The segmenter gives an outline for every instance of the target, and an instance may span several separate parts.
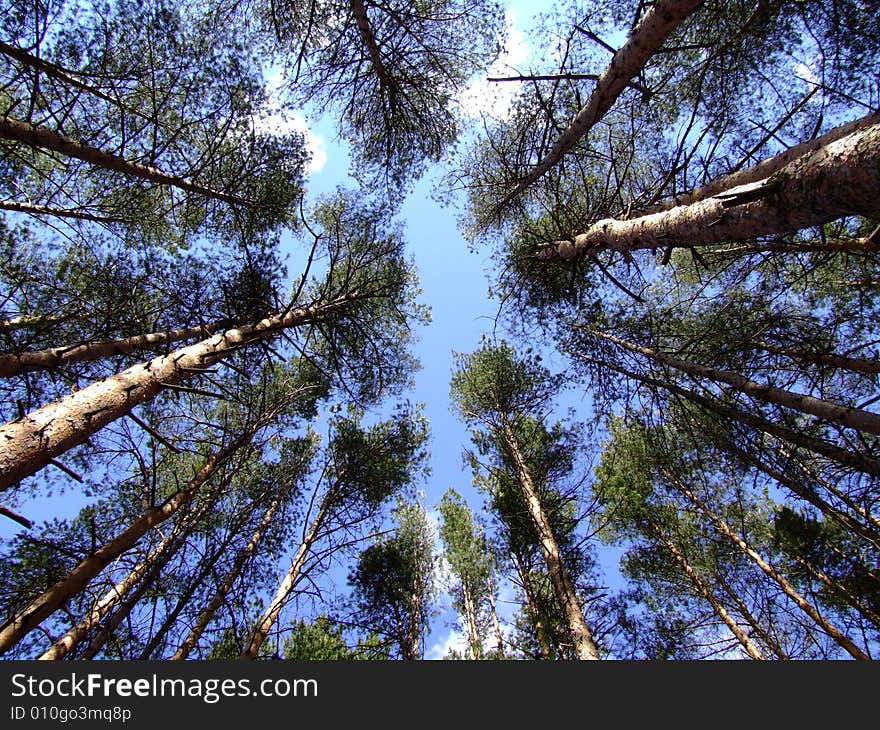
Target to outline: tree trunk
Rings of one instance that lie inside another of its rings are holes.
[[[335,489],[330,488],[322,501],[317,514],[311,523],[293,559],[291,566],[280,582],[274,597],[256,624],[248,646],[238,658],[248,660],[252,660],[257,658],[260,649],[292,592],[302,577],[302,570],[309,552],[317,538],[329,511],[330,506],[335,497]]]
[[[482,659],[482,647],[481,638],[477,626],[475,609],[471,590],[466,581],[462,581],[462,586],[463,600],[468,636],[468,641],[471,659],[477,660]]]
[[[785,661],[790,660],[790,657],[784,652],[775,638],[771,636],[769,630],[764,627],[751,612],[742,599],[732,588],[725,579],[721,572],[716,571],[714,577],[723,587],[731,601],[736,605],[743,619],[747,621],[753,630],[778,658]]]
[[[662,381],[630,371],[614,363],[605,361],[589,360],[601,366],[608,368],[639,382],[677,395],[695,404],[716,415],[740,422],[757,430],[825,457],[840,464],[874,476],[880,476],[880,461],[835,445],[745,411],[734,408],[667,381]]]
[[[868,375],[875,375],[880,373],[880,359],[855,358],[830,352],[816,352],[783,348],[764,342],[757,342],[759,346],[771,354],[780,355],[796,361],[817,365],[846,370]]]
[[[162,505],[146,510],[128,527],[115,537],[105,543],[77,565],[68,575],[34,600],[25,608],[3,623],[0,633],[0,655],[7,650],[57,610],[68,600],[80,592],[111,562],[135,545],[150,529],[166,520],[194,498],[207,481],[216,474],[223,462],[248,443],[262,424],[258,423],[243,433],[228,445],[212,454],[193,478],[182,488],[169,497]]]
[[[754,562],[766,575],[772,579],[793,602],[841,647],[855,659],[868,660],[869,658],[857,645],[826,619],[822,616],[820,612],[795,589],[786,578],[775,569],[723,520],[713,512],[685,485],[667,471],[662,470],[663,475],[702,512],[712,521],[721,533]]]
[[[349,0],[350,8],[374,71],[379,81],[380,87],[384,91],[392,106],[394,105],[394,97],[399,88],[397,81],[387,70],[382,59],[381,52],[375,37],[363,0]]]
[[[154,397],[166,385],[175,385],[197,373],[206,366],[217,362],[234,349],[266,338],[285,329],[309,323],[339,311],[346,301],[338,300],[329,304],[300,308],[268,317],[256,324],[229,330],[164,356],[159,356],[98,382],[0,427],[0,490],[8,488],[46,466],[54,457],[85,441],[102,427],[125,415],[135,406]]]
[[[497,207],[501,208],[529,187],[561,160],[563,156],[601,120],[634,77],[642,70],[649,59],[688,16],[702,4],[702,0],[658,0],[645,14],[625,43],[614,55],[609,64],[600,76],[586,104],[578,113],[547,154],[516,186]]]
[[[788,408],[867,433],[880,435],[880,415],[863,409],[839,405],[807,395],[755,382],[734,372],[697,364],[662,353],[656,350],[625,341],[605,332],[591,330],[594,334],[632,352],[644,355],[656,362],[666,365],[692,376],[705,378],[729,385],[741,392],[759,400]]]
[[[5,210],[24,213],[34,216],[49,216],[109,224],[126,222],[124,218],[91,213],[69,209],[63,209],[42,205],[10,200],[0,200],[0,210]]]
[[[861,600],[838,581],[830,576],[826,572],[803,557],[796,557],[796,561],[812,576],[826,586],[828,590],[835,594],[855,609],[866,619],[873,624],[876,628],[880,628],[880,616]]]
[[[225,319],[203,325],[164,332],[156,332],[112,340],[85,342],[80,344],[14,353],[0,353],[0,377],[8,378],[30,371],[51,369],[74,362],[90,361],[120,355],[128,354],[136,350],[150,348],[213,334],[218,330],[229,327],[241,327],[243,322],[231,319]]]
[[[675,196],[666,202],[641,209],[630,217],[633,218],[671,210],[677,206],[688,205],[707,199],[732,188],[764,180],[795,160],[820,149],[854,132],[875,124],[880,123],[880,112],[872,112],[865,116],[837,127],[820,136],[789,148],[783,152],[760,162],[746,169],[716,178],[705,185]]]
[[[502,418],[502,427],[504,440],[517,470],[517,475],[528,510],[535,529],[557,600],[562,608],[578,660],[599,660],[599,653],[587,624],[568,571],[565,566],[549,522],[538,497],[528,467],[520,450],[516,435],[506,420]]]
[[[711,590],[708,585],[691,565],[675,544],[662,530],[656,521],[651,519],[649,523],[651,530],[655,536],[669,551],[690,580],[698,594],[707,601],[752,659],[764,661],[765,657],[759,649],[750,639]]]
[[[240,197],[204,186],[182,177],[167,173],[155,168],[128,160],[114,154],[105,152],[97,148],[50,129],[5,116],[0,116],[0,139],[6,139],[18,142],[34,148],[47,150],[78,159],[98,167],[157,183],[174,187],[234,205],[253,206],[250,202]]]
[[[604,251],[618,251],[627,254],[633,250],[701,246],[719,243],[750,240],[757,237],[790,233],[852,215],[875,217],[880,213],[880,122],[857,131],[793,162],[764,181],[734,189],[700,202],[629,220],[604,219],[599,221],[570,241],[557,241],[542,248],[536,255],[543,260],[570,260]]]
[[[81,621],[70,629],[44,653],[38,659],[43,660],[59,660],[75,649],[80,642],[126,595],[147,573],[152,574],[157,565],[160,569],[180,547],[194,526],[196,518],[191,518],[187,529],[181,534],[172,533],[166,537],[139,563],[121,580],[108,590],[103,597],[96,601],[90,610]]]
[[[247,545],[238,554],[231,568],[226,575],[222,583],[210,601],[200,613],[194,625],[187,636],[170,659],[175,660],[185,660],[196,645],[204,631],[213,618],[216,612],[223,604],[239,577],[246,563],[255,552],[261,541],[264,533],[271,523],[293,482],[288,482],[281,493],[277,495],[266,510],[259,524]]]

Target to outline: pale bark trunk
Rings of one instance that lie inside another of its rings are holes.
[[[70,629],[38,658],[41,660],[58,660],[70,653],[95,626],[99,624],[102,620],[151,569],[166,555],[170,556],[182,543],[181,536],[172,533],[161,541],[156,547],[121,580],[112,587],[94,604],[81,621]]]
[[[855,659],[868,660],[869,658],[857,645],[830,622],[792,586],[790,582],[771,565],[722,519],[717,515],[686,486],[672,475],[664,470],[664,476],[701,511],[705,514],[725,537],[753,561],[758,567],[780,587],[785,595],[790,599],[843,649]]]
[[[33,148],[44,149],[81,160],[95,166],[153,182],[174,187],[235,205],[252,206],[250,202],[240,197],[204,186],[185,178],[167,173],[153,167],[134,162],[104,151],[55,131],[5,116],[0,116],[0,139],[6,139],[22,143]]]
[[[163,504],[145,511],[127,528],[100,547],[80,563],[64,578],[31,602],[28,606],[6,621],[0,630],[0,655],[56,611],[68,600],[80,592],[112,561],[135,545],[149,530],[166,520],[194,498],[202,487],[218,470],[222,463],[250,441],[258,428],[253,426],[228,445],[212,454],[193,478],[181,489],[169,497]]]
[[[201,637],[205,629],[210,623],[217,611],[223,604],[239,577],[246,563],[255,552],[261,541],[264,533],[271,523],[292,483],[288,483],[284,490],[270,504],[247,545],[240,551],[222,583],[210,601],[200,613],[195,623],[187,636],[170,659],[175,660],[182,660],[186,659]]]
[[[536,492],[529,469],[523,457],[515,434],[506,420],[502,420],[502,429],[505,442],[516,467],[518,480],[532,521],[534,525],[551,581],[557,598],[563,611],[574,646],[576,656],[582,660],[599,660],[599,653],[587,624],[568,571],[565,566],[549,522]]]
[[[320,506],[317,514],[312,521],[292,561],[290,568],[280,582],[275,595],[256,624],[247,648],[243,651],[239,658],[247,660],[256,659],[263,644],[292,592],[302,577],[302,570],[311,548],[317,538],[329,511],[330,506],[335,497],[335,493],[332,488],[325,496]]]
[[[764,661],[765,657],[760,650],[750,639],[711,590],[708,585],[691,565],[672,540],[666,535],[655,521],[651,519],[650,524],[653,533],[669,551],[690,580],[698,594],[707,601],[718,616],[724,623],[752,659]]]
[[[471,590],[464,580],[462,586],[463,600],[468,636],[468,640],[471,659],[478,660],[482,658],[482,649],[481,640],[477,626],[475,609]]]
[[[702,4],[702,0],[658,0],[646,13],[625,43],[614,55],[609,64],[600,76],[586,104],[578,113],[547,154],[516,186],[505,198],[499,207],[516,197],[541,177],[561,160],[563,156],[601,120],[634,77],[642,70],[649,59],[688,16]]]
[[[0,427],[0,490],[8,488],[46,466],[54,457],[83,442],[104,426],[127,414],[135,406],[154,397],[166,384],[174,385],[196,374],[207,365],[218,362],[233,349],[268,337],[285,329],[309,323],[341,309],[345,301],[339,300],[330,304],[293,309],[289,312],[271,316],[254,325],[248,325],[217,334],[205,340],[131,367],[120,373],[98,382]]]
[[[0,210],[5,210],[24,213],[35,216],[49,216],[109,224],[124,222],[125,218],[90,213],[71,209],[62,209],[44,205],[8,200],[1,200],[0,205]]]
[[[738,186],[749,184],[763,180],[795,160],[813,152],[854,132],[880,122],[880,112],[873,112],[863,117],[839,126],[818,137],[789,148],[783,152],[762,161],[746,169],[716,178],[707,184],[674,196],[666,202],[641,209],[629,217],[634,218],[670,210],[676,207],[696,203]]]
[[[790,657],[784,652],[775,638],[771,636],[769,632],[751,612],[741,597],[732,588],[725,579],[722,572],[716,571],[714,576],[724,588],[729,598],[737,607],[742,618],[749,623],[753,630],[773,653],[781,660],[790,660]]]
[[[47,370],[74,362],[90,361],[120,355],[128,354],[136,350],[151,348],[213,334],[218,330],[227,327],[242,326],[242,322],[229,319],[225,319],[203,325],[161,332],[156,332],[111,340],[103,340],[39,350],[0,354],[0,377],[5,378],[36,370]]]
[[[0,332],[8,332],[23,329],[38,329],[65,322],[72,317],[69,315],[65,316],[47,315],[22,315],[8,320],[0,320]]]
[[[875,217],[880,213],[880,124],[874,124],[851,134],[793,162],[763,182],[727,191],[723,195],[663,212],[628,220],[607,219],[598,221],[586,231],[567,241],[557,241],[542,248],[536,255],[543,260],[570,260],[604,251],[617,251],[626,254],[634,250],[703,246],[720,243],[749,240],[761,236],[786,234],[851,215]]]
[[[782,389],[753,381],[737,373],[701,365],[680,359],[643,346],[628,342],[607,333],[594,330],[594,334],[632,352],[644,355],[654,361],[671,367],[693,376],[706,378],[713,381],[726,384],[745,394],[768,403],[775,404],[870,434],[880,435],[880,415],[860,408],[839,405],[807,395]]]
[[[832,592],[837,594],[841,597],[854,608],[866,619],[872,623],[875,627],[880,628],[880,616],[856,596],[820,568],[802,557],[799,557],[795,559],[807,572],[822,583]]]
[[[669,391],[722,417],[732,419],[772,436],[833,460],[842,465],[876,476],[880,476],[880,461],[864,455],[838,446],[747,412],[728,406],[667,381],[662,381],[630,371],[613,363],[602,361],[593,361],[643,384]]]

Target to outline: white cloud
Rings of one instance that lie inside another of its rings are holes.
[[[485,115],[497,119],[502,119],[510,114],[514,97],[518,89],[518,82],[488,82],[488,78],[516,75],[522,72],[522,66],[531,57],[531,50],[527,42],[525,33],[517,27],[517,15],[514,9],[507,9],[505,16],[507,42],[503,52],[488,69],[488,73],[475,79],[459,97],[460,104],[466,114],[476,117]]]
[[[434,643],[430,649],[426,652],[425,658],[428,660],[441,660],[448,655],[450,650],[455,649],[459,654],[464,655],[468,650],[467,638],[459,631],[453,629],[442,639]]]
[[[266,81],[269,99],[268,112],[254,119],[254,127],[257,132],[280,134],[297,132],[303,135],[307,149],[310,154],[310,161],[306,171],[310,175],[321,171],[327,163],[327,148],[325,138],[312,132],[305,117],[300,112],[291,112],[283,108],[280,102],[280,87],[283,81],[283,71],[276,69],[266,76]]]

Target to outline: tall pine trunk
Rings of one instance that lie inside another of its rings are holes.
[[[63,452],[85,441],[104,426],[127,414],[135,406],[152,398],[167,385],[175,385],[196,375],[208,365],[218,362],[235,349],[267,338],[286,329],[317,321],[323,317],[335,314],[344,306],[344,299],[329,304],[309,306],[270,316],[253,325],[247,325],[220,333],[200,342],[131,367],[118,374],[102,380],[0,427],[0,490],[8,488],[38,471]]]
[[[563,611],[577,658],[583,660],[599,660],[599,653],[587,624],[568,571],[564,563],[548,519],[535,489],[531,475],[518,443],[515,433],[506,420],[502,420],[503,437],[508,451],[514,462],[521,490],[538,539],[556,597]]]
[[[617,251],[625,254],[642,249],[690,248],[734,241],[746,241],[762,236],[787,234],[852,215],[875,217],[880,213],[880,122],[848,135],[796,160],[764,181],[730,190],[706,200],[629,220],[603,219],[569,241],[557,241],[542,248],[536,255],[543,260],[571,260],[603,251]],[[863,246],[856,245],[857,252],[863,252]]]

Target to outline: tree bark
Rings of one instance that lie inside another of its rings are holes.
[[[111,340],[103,340],[17,353],[0,353],[0,377],[6,378],[36,370],[47,370],[74,362],[90,361],[120,355],[128,354],[136,350],[150,348],[213,334],[218,330],[228,327],[243,326],[243,322],[231,319],[225,319],[203,325],[161,332],[156,332]]]
[[[544,660],[551,660],[553,657],[552,647],[546,629],[542,620],[531,579],[528,567],[517,554],[516,558],[517,568],[529,608],[535,622],[534,625],[541,655]]]
[[[28,606],[3,623],[0,629],[0,655],[7,650],[57,610],[68,600],[80,592],[111,562],[135,545],[149,530],[169,518],[196,496],[205,483],[215,475],[224,461],[250,442],[257,430],[263,424],[258,422],[225,447],[213,453],[206,461],[194,477],[182,488],[169,497],[163,504],[144,511],[132,524],[79,563],[68,575],[31,602]]]
[[[756,343],[769,353],[786,357],[793,360],[811,364],[846,370],[862,374],[873,375],[880,373],[880,360],[845,356],[830,352],[816,352],[783,348],[764,342]]]
[[[655,536],[669,551],[690,580],[698,594],[707,601],[752,659],[761,660],[767,659],[730,614],[724,606],[711,590],[708,585],[691,565],[675,544],[663,531],[654,519],[649,522],[651,530]]]
[[[386,93],[392,106],[394,102],[394,97],[399,88],[397,81],[386,69],[381,54],[381,50],[376,40],[363,0],[349,0],[350,8],[358,29],[360,37],[366,48],[368,56],[378,79],[381,87]]]
[[[565,154],[607,113],[620,95],[643,68],[649,59],[688,16],[702,4],[702,0],[658,0],[645,14],[623,46],[615,53],[609,64],[600,76],[586,104],[578,113],[547,154],[515,187],[496,207],[501,208],[529,187],[560,161]]]
[[[0,427],[0,490],[6,489],[38,471],[61,453],[85,441],[102,427],[123,416],[135,406],[154,397],[166,385],[175,385],[197,373],[201,368],[219,361],[233,349],[264,339],[287,328],[303,325],[340,311],[346,300],[338,300],[329,304],[299,308],[267,317],[257,324],[232,329],[171,353],[131,367],[121,373],[98,382]]]
[[[503,659],[505,655],[504,646],[504,638],[499,619],[497,610],[493,583],[491,579],[487,579],[487,596],[490,608],[493,629],[496,636],[498,657]]]
[[[868,660],[869,658],[853,641],[822,616],[820,612],[795,589],[788,580],[771,565],[722,519],[717,515],[685,485],[671,474],[663,470],[664,476],[702,512],[708,517],[721,533],[746,555],[769,577],[773,580],[792,601],[841,647],[855,659]]]
[[[18,142],[36,149],[44,149],[81,160],[92,165],[130,176],[169,186],[235,205],[252,206],[252,203],[240,197],[204,186],[182,177],[167,173],[156,168],[131,161],[114,154],[109,153],[55,131],[6,116],[0,116],[0,138]]]
[[[477,626],[475,608],[471,590],[466,581],[462,581],[462,586],[463,600],[468,636],[468,641],[471,659],[477,660],[482,659],[482,645],[481,640]]]
[[[597,222],[584,232],[567,241],[556,241],[545,246],[536,254],[539,259],[568,261],[605,251],[618,251],[625,254],[640,249],[687,248],[736,241],[746,241],[761,236],[786,234],[851,215],[880,216],[880,122],[852,133],[794,161],[764,181],[734,189],[700,202],[629,220],[605,219]]]
[[[873,112],[865,116],[837,127],[820,136],[789,148],[783,152],[762,161],[746,169],[727,175],[721,176],[704,185],[674,196],[666,202],[641,209],[629,217],[634,218],[670,210],[678,206],[689,205],[707,199],[732,188],[764,180],[795,160],[820,149],[856,131],[880,122],[880,112]]]
[[[591,360],[602,367],[606,367],[641,383],[673,393],[719,416],[740,422],[757,430],[825,457],[840,464],[874,476],[880,476],[880,462],[876,459],[849,450],[758,416],[724,404],[667,381],[662,381],[628,370],[612,362]]]
[[[302,578],[302,569],[311,547],[317,539],[335,496],[335,490],[331,488],[325,495],[320,506],[317,514],[312,521],[294,557],[289,569],[280,582],[275,595],[256,624],[247,648],[243,651],[239,659],[252,660],[257,658],[260,649],[277,619],[290,594]]]
[[[599,660],[599,653],[587,624],[568,571],[565,566],[549,522],[538,497],[529,469],[521,452],[515,433],[507,421],[502,417],[502,434],[509,453],[514,462],[523,496],[536,532],[554,591],[566,618],[567,625],[573,642],[576,656],[582,660]]]
[[[247,545],[238,554],[231,568],[228,572],[212,598],[200,613],[195,623],[187,636],[170,659],[175,660],[185,660],[196,645],[217,611],[223,604],[239,577],[246,563],[255,552],[261,541],[265,530],[269,527],[293,482],[289,482],[281,493],[277,495],[266,510],[259,524]]]
[[[753,381],[737,373],[697,364],[645,347],[628,342],[604,332],[592,330],[593,334],[632,352],[644,355],[656,362],[666,365],[692,376],[706,378],[715,382],[726,384],[745,394],[768,403],[775,404],[870,434],[880,435],[880,415],[860,408],[839,405],[807,395],[782,389]]]
[[[109,224],[126,222],[124,218],[91,213],[69,209],[64,209],[43,205],[10,200],[0,200],[0,210],[5,210],[24,213],[35,216],[49,216]]]

